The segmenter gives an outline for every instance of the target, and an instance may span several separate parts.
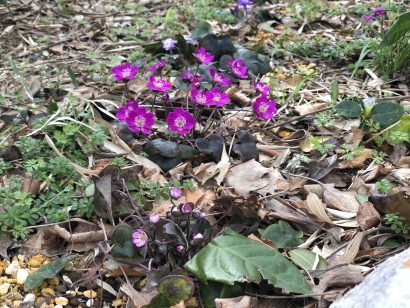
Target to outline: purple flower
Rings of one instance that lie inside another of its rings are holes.
[[[138,102],[133,101],[129,101],[123,106],[119,107],[116,116],[120,122],[125,122],[129,115],[129,113],[131,110],[135,110],[139,108],[139,106]]]
[[[172,199],[177,200],[180,198],[181,198],[182,194],[182,190],[176,187],[172,187],[169,192],[170,195]]]
[[[176,246],[176,249],[178,253],[183,253],[185,250],[185,246],[181,244],[180,244]]]
[[[274,100],[269,100],[267,96],[262,95],[255,99],[254,103],[252,105],[254,111],[256,115],[259,119],[272,119],[273,117],[277,112],[276,105],[276,101]]]
[[[260,93],[264,95],[269,95],[270,91],[270,87],[262,82],[260,81],[256,82],[255,80],[254,83],[254,88]]]
[[[192,217],[197,220],[207,219],[206,218],[208,215],[205,213],[201,211],[195,210],[194,210],[192,214]]]
[[[363,21],[366,23],[371,23],[373,21],[373,17],[372,15],[368,15],[363,17]]]
[[[240,57],[236,60],[235,60],[231,57],[228,62],[229,65],[232,72],[236,77],[246,79],[247,77],[246,73],[247,71],[247,66],[243,65],[243,61]]]
[[[190,81],[193,77],[194,76],[190,70],[188,69],[184,71],[182,71],[179,75],[179,77],[184,80],[188,80]]]
[[[252,0],[238,0],[238,5],[243,6],[246,10],[247,6],[248,6],[253,4]]]
[[[112,68],[112,72],[114,79],[118,81],[122,80],[126,80],[127,81],[132,79],[137,73],[139,69],[138,65],[133,66],[128,62],[127,62],[123,64]]]
[[[373,18],[374,17],[377,17],[382,15],[386,13],[386,11],[384,7],[383,6],[379,6],[381,7],[378,7],[375,9],[374,10],[372,13]]]
[[[199,90],[195,87],[192,87],[191,90],[191,97],[194,102],[199,105],[205,106],[209,106],[210,105],[206,95],[204,91]]]
[[[195,233],[197,234],[193,235],[193,239],[196,240],[204,239],[202,238],[204,237],[202,233]]]
[[[169,130],[178,133],[182,135],[187,134],[195,125],[195,118],[187,111],[181,108],[176,108],[175,110],[169,113],[166,120],[168,125]]]
[[[154,214],[150,215],[149,219],[152,224],[156,224],[160,219],[160,216],[157,214]]]
[[[217,84],[223,87],[227,87],[231,84],[231,80],[223,74],[221,73],[216,72],[213,68],[210,68],[209,71],[213,81]]]
[[[185,40],[188,44],[195,45],[199,44],[198,43],[198,41],[194,38],[191,36],[184,36]]]
[[[194,55],[197,60],[202,64],[206,65],[213,61],[214,60],[214,56],[210,53],[208,52],[203,48],[199,48]]]
[[[136,229],[132,234],[132,241],[135,246],[139,248],[140,248],[146,245],[148,241],[148,236],[143,229]]]
[[[193,210],[193,203],[191,202],[186,202],[188,203],[184,203],[180,205],[180,211],[184,214],[191,214]]]
[[[152,112],[148,112],[146,108],[144,107],[138,107],[137,109],[133,110],[130,111],[126,120],[126,122],[128,125],[129,129],[133,132],[141,132],[145,134],[149,134],[152,133],[151,128],[155,122],[154,118],[154,114]]]
[[[205,95],[209,105],[213,105],[217,107],[220,107],[230,102],[230,100],[226,93],[222,92],[217,88],[216,87],[206,92]]]
[[[150,87],[152,91],[156,91],[163,92],[168,91],[171,87],[171,83],[160,77],[156,77],[151,75],[149,78],[149,80],[146,85]]]
[[[168,38],[162,41],[162,45],[163,49],[166,49],[164,50],[168,51],[172,49],[175,48],[175,44],[178,42],[174,39],[172,38]]]
[[[149,67],[148,66],[148,71],[154,72],[155,71],[160,70],[167,65],[167,61],[163,60],[161,60],[159,61],[153,65]]]

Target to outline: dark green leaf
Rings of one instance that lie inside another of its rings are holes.
[[[76,89],[77,88],[79,87],[79,84],[76,77],[74,72],[71,68],[71,67],[66,66],[66,69],[68,73],[72,83]]]
[[[387,127],[395,123],[401,119],[399,118],[403,115],[404,111],[402,106],[396,103],[392,102],[380,102],[375,105],[372,109],[370,113],[370,117],[372,117],[375,122],[379,123],[381,127]]]
[[[333,102],[337,101],[337,100],[339,96],[339,88],[337,80],[333,80],[331,84],[331,98]]]
[[[256,146],[256,143],[254,137],[248,132],[244,130],[241,130],[237,132],[238,143],[235,144],[232,149],[234,153],[236,153],[240,158],[242,162],[245,162],[252,159],[258,160],[259,158],[259,152]]]
[[[211,25],[207,22],[200,22],[197,27],[193,30],[191,36],[196,39],[200,39],[211,33]]]
[[[145,147],[144,150],[147,154],[152,155],[158,154],[165,157],[175,157],[179,155],[179,152],[177,143],[159,138],[149,142]]]
[[[410,32],[410,12],[406,12],[398,17],[392,26],[386,34],[383,39],[381,43],[381,46],[387,46],[395,44],[395,43],[403,37],[409,30]]]
[[[294,249],[289,252],[289,254],[293,262],[299,266],[303,269],[308,270],[321,269],[325,269],[327,265],[327,261],[322,257],[315,253],[309,250],[303,249]]]
[[[195,52],[193,46],[188,44],[187,44],[185,39],[182,35],[178,34],[176,37],[177,43],[178,41],[178,46],[180,51],[184,56],[185,59],[189,60],[193,60],[194,58],[193,53]]]
[[[185,264],[185,268],[204,281],[210,280],[224,283],[232,285],[236,282],[247,281],[259,283],[262,278],[267,280],[275,286],[284,289],[285,292],[306,293],[310,293],[311,291],[305,279],[298,269],[281,254],[277,249],[273,249],[263,244],[240,235],[226,235],[214,238],[211,242],[189,261]]]
[[[344,100],[336,105],[335,108],[336,111],[341,117],[346,118],[359,118],[361,114],[362,111],[360,103],[359,104],[356,100],[350,99],[348,100]]]
[[[273,224],[266,228],[262,234],[262,239],[268,239],[272,241],[278,248],[283,248],[294,247],[298,246],[303,243],[302,236],[303,238],[303,232],[294,230],[289,223],[285,221],[279,220],[278,224]]]
[[[164,278],[159,282],[158,289],[160,295],[164,297],[167,301],[169,307],[170,306],[175,305],[181,301],[186,300],[193,296],[194,290],[194,282],[190,277],[181,275],[169,275]]]
[[[139,250],[132,242],[132,235],[133,229],[129,226],[125,224],[119,224],[114,230],[112,236],[112,241],[114,245],[111,253],[113,257],[120,261],[133,262],[138,254]]]
[[[153,42],[155,43],[150,43],[143,45],[142,46],[145,52],[152,54],[154,54],[158,52],[162,49],[162,43],[160,42]]]
[[[237,297],[243,294],[243,286],[239,284],[231,285],[224,284],[211,281],[204,283],[201,280],[199,283],[199,292],[203,303],[206,308],[215,308],[215,298],[230,298]]]
[[[39,287],[43,283],[44,279],[52,278],[56,276],[64,267],[67,263],[76,257],[75,255],[69,255],[54,260],[47,264],[41,267],[36,271],[30,274],[27,278],[24,284],[24,290],[27,291]]]
[[[199,151],[208,155],[211,157],[213,161],[218,162],[220,161],[224,146],[224,139],[220,136],[216,134],[212,134],[209,138],[209,140],[207,140],[203,138],[198,138],[194,144],[198,147]]]

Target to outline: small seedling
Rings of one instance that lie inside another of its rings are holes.
[[[385,215],[384,219],[385,223],[389,226],[391,230],[398,234],[406,234],[410,231],[410,226],[405,222],[406,220],[405,218],[401,216],[397,213],[390,213]]]
[[[375,183],[376,189],[377,189],[379,193],[385,194],[389,193],[392,189],[393,188],[392,184],[389,180],[385,179],[383,179]]]
[[[313,149],[319,151],[322,155],[333,149],[335,146],[332,144],[321,143],[319,139],[314,137],[310,139],[313,146]]]

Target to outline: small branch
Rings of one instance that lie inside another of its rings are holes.
[[[68,242],[76,243],[93,242],[104,241],[105,239],[105,230],[94,231],[72,234],[66,230],[67,229],[61,227],[58,225],[54,225],[53,230],[54,231],[62,238]]]

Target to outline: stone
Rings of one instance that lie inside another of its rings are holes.
[[[389,258],[381,264],[358,285],[351,290],[344,296],[332,304],[329,308],[358,308],[367,307],[376,308],[399,307],[409,307],[410,299],[410,247],[408,249],[394,256]]]
[[[26,269],[24,269],[20,268],[17,272],[16,276],[17,282],[17,284],[24,284],[24,283],[29,275],[29,271]]]
[[[55,297],[55,302],[57,305],[66,306],[69,302],[69,300],[67,298],[63,297],[57,297],[56,299]]]
[[[95,301],[94,300],[94,299],[89,298],[91,299],[87,300],[86,305],[88,307],[93,307]]]
[[[4,283],[0,285],[0,295],[6,295],[9,291],[11,284],[9,283]]]
[[[26,295],[23,300],[23,303],[32,302],[34,302],[36,297],[35,296],[35,295],[30,293]]]
[[[95,298],[97,297],[97,293],[95,291],[91,290],[87,290],[83,292],[83,295],[87,298]]]
[[[55,296],[55,291],[53,289],[49,288],[45,288],[41,290],[41,292],[42,296],[47,297],[51,297]]]
[[[20,267],[18,261],[13,261],[5,270],[5,272],[6,274],[11,276],[15,276]]]

